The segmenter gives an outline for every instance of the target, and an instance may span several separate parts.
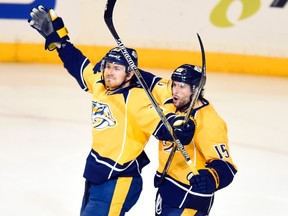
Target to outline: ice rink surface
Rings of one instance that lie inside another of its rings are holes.
[[[86,157],[91,147],[90,126],[90,95],[79,88],[77,83],[65,70],[61,65],[25,64],[0,64],[0,215],[11,216],[21,215],[34,216],[75,216],[79,215],[84,185],[83,173]],[[270,216],[287,214],[288,198],[288,95],[288,79],[272,77],[215,73],[207,71],[206,97],[214,106],[220,115],[226,120],[229,132],[230,148],[233,159],[239,170],[232,184],[226,188],[216,193],[214,204],[210,216]],[[143,193],[135,206],[127,215],[132,216],[154,216],[154,202],[155,190],[153,186],[153,176],[157,166],[157,142],[153,137],[148,144],[146,150],[151,162],[143,171],[144,185]],[[170,77],[168,71],[150,70],[163,76]]]

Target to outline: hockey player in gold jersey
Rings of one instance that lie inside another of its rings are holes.
[[[208,215],[212,206],[215,192],[227,186],[232,182],[237,169],[232,160],[228,144],[227,129],[225,121],[219,116],[210,102],[204,98],[204,90],[202,89],[192,114],[196,122],[196,129],[191,143],[184,146],[200,175],[194,175],[191,179],[191,174],[190,170],[179,151],[176,152],[166,176],[163,182],[159,185],[159,181],[164,167],[166,163],[172,146],[172,142],[160,141],[159,146],[159,166],[155,176],[155,185],[158,189],[155,202],[155,212],[156,216],[203,216]],[[177,68],[172,74],[172,86],[173,102],[177,113],[185,114],[190,104],[192,96],[200,80],[202,71],[200,67],[192,65],[184,64]]]
[[[27,22],[45,38],[45,49],[52,50],[57,50],[59,56],[68,72],[75,78],[82,89],[92,94],[91,118],[92,122],[92,148],[88,155],[84,172],[84,177],[86,181],[81,211],[81,216],[114,216],[123,215],[130,210],[137,201],[142,190],[142,182],[141,171],[150,161],[143,150],[151,135],[166,140],[172,140],[171,136],[161,121],[155,109],[122,54],[120,49],[116,48],[111,49],[96,66],[92,65],[88,59],[69,41],[68,33],[61,18],[57,16],[53,10],[48,10],[41,5],[31,11],[31,19]],[[164,104],[166,100],[171,99],[171,93],[167,87],[166,81],[147,72],[141,71],[143,77],[159,104]],[[191,140],[195,126],[191,119],[190,126],[183,129],[175,130],[175,134],[183,144],[188,144]],[[182,117],[169,112],[163,106],[163,112],[173,128],[180,127],[172,125]],[[138,59],[136,50],[127,48],[129,53],[136,66]]]

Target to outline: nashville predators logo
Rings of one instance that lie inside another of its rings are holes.
[[[116,125],[116,121],[113,117],[109,107],[107,104],[100,103],[95,101],[93,101],[92,104],[92,123],[94,128],[98,129],[102,129],[108,127],[112,127]]]
[[[175,142],[167,141],[162,141],[163,147],[163,151],[167,153],[170,153],[172,150],[174,143]],[[177,149],[178,151],[178,148]]]

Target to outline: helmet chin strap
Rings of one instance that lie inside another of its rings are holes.
[[[130,79],[128,79],[126,80],[127,77],[125,77],[125,79],[120,85],[118,89],[123,87],[127,82],[130,82],[133,76],[131,76]],[[129,73],[128,72],[128,74],[129,74]]]

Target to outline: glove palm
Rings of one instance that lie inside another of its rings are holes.
[[[37,8],[33,8],[30,14],[31,18],[31,19],[28,20],[29,24],[41,34],[46,40],[45,45],[45,49],[47,49],[51,51],[55,49],[56,47],[55,43],[62,43],[68,40],[69,40],[67,28],[64,25],[62,18],[58,17],[53,9],[48,10],[40,4]]]

